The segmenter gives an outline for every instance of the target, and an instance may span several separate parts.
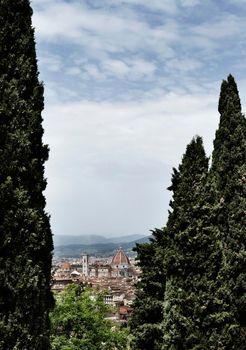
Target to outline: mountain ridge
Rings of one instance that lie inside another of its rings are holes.
[[[53,236],[54,244],[55,247],[76,244],[85,244],[90,245],[97,244],[101,244],[105,243],[106,244],[113,243],[120,244],[130,242],[141,239],[148,236],[147,235],[133,234],[132,234],[131,235],[127,235],[112,237],[106,237],[102,235],[55,235]]]
[[[103,243],[99,243],[88,245],[90,244],[73,244],[57,246],[55,247],[54,252],[56,257],[73,258],[71,257],[78,258],[82,253],[86,253],[90,255],[103,256],[109,256],[114,255],[115,251],[120,247],[124,250],[131,255],[133,254],[132,250],[138,242],[139,244],[148,242],[152,235],[146,236],[140,239],[129,242],[113,243],[115,242]]]

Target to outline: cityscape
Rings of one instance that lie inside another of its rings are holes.
[[[62,291],[70,284],[85,284],[98,291],[105,292],[104,299],[105,304],[112,306],[111,311],[107,318],[111,319],[114,322],[122,324],[127,323],[132,312],[132,304],[135,297],[135,287],[140,275],[140,269],[137,265],[134,257],[129,258],[123,249],[119,247],[113,256],[103,257],[99,257],[91,256],[83,252],[79,258],[55,258],[53,262],[53,270],[52,289],[56,294]]]

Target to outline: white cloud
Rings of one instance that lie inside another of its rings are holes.
[[[128,152],[148,157],[162,161],[169,165],[176,163],[183,151],[186,143],[196,134],[203,134],[210,143],[212,138],[211,131],[215,130],[216,120],[216,105],[214,96],[199,95],[195,96],[180,94],[169,93],[161,99],[147,100],[137,103],[123,103],[89,102],[65,103],[57,105],[48,106],[45,113],[46,137],[49,143],[53,142],[51,147],[55,156],[54,162],[63,161],[66,156],[66,163],[76,164],[75,159],[83,159],[87,162],[92,155],[99,159],[112,152],[119,154]]]
[[[219,2],[195,0],[92,0],[33,0],[34,10],[33,22],[36,29],[38,53],[41,74],[45,79],[45,93],[46,101],[44,114],[45,140],[51,147],[50,159],[47,164],[48,188],[48,207],[51,212],[55,232],[68,233],[70,229],[75,231],[96,229],[99,233],[108,228],[113,234],[116,226],[126,234],[161,225],[163,214],[168,205],[168,196],[164,190],[169,183],[171,167],[178,165],[186,145],[196,133],[204,136],[206,148],[211,153],[213,136],[218,122],[217,103],[219,81],[231,71],[240,79],[240,91],[245,92],[244,69],[246,26],[243,19],[243,6],[238,14],[236,5],[230,14],[231,4],[243,4],[238,0],[230,0],[230,6]]]
[[[187,7],[193,7],[201,3],[201,0],[181,0],[180,2],[182,6]]]
[[[74,233],[85,229],[92,234],[92,229],[100,231],[99,225],[93,221],[93,215],[103,222],[103,227],[114,232],[110,223],[127,232],[164,225],[164,207],[168,205],[169,195],[164,189],[169,185],[171,168],[178,165],[186,145],[196,133],[204,135],[206,147],[210,151],[215,128],[218,120],[216,112],[214,96],[204,95],[194,95],[169,93],[160,98],[132,103],[116,103],[83,101],[75,103],[67,103],[52,105],[47,105],[44,115],[45,127],[45,141],[49,144],[51,149],[49,161],[47,165],[48,188],[46,192],[48,203],[48,209],[52,215],[52,223],[56,232],[68,232],[69,227]],[[110,217],[117,207],[118,210],[111,222]],[[130,217],[134,211],[135,220]],[[67,220],[63,220],[66,211]],[[83,222],[77,222],[80,216]],[[146,204],[140,206],[140,201]],[[142,215],[145,219],[139,220]]]
[[[90,9],[81,4],[74,2],[70,3],[51,4],[35,12],[33,20],[37,35],[40,40],[51,42],[65,40],[82,47],[86,47],[88,56],[98,57],[98,54],[118,53],[127,50],[131,50],[136,51],[137,49],[150,50],[165,52],[165,47],[171,42],[176,39],[175,25],[173,21],[167,21],[167,25],[156,26],[152,27],[149,23],[138,18],[135,12],[127,13],[124,10],[113,14],[102,9],[100,10]],[[160,46],[160,39],[162,42]]]
[[[129,58],[126,58],[125,61],[121,60],[114,60],[110,59],[103,62],[101,67],[102,71],[104,71],[106,75],[110,76],[114,76],[119,78],[123,78],[131,80],[147,79],[153,77],[154,74],[157,68],[155,64],[140,58],[133,59]]]
[[[73,100],[77,97],[77,93],[75,90],[67,88],[66,86],[62,85],[59,83],[52,83],[50,82],[47,86],[45,83],[45,93],[44,91],[46,106],[50,103],[62,103],[65,101],[69,101]]]
[[[73,66],[74,67],[70,67],[66,68],[66,74],[74,76],[75,76],[79,77],[77,76],[81,75],[81,69],[80,71],[79,67]]]
[[[114,74],[117,76],[123,77],[129,72],[130,68],[126,63],[120,60],[114,60],[110,59],[112,60],[106,60],[104,63],[104,67],[109,73]]]
[[[99,79],[103,77],[103,76],[99,70],[97,66],[98,65],[92,64],[85,64],[83,67],[84,71],[90,76],[95,78],[99,78]]]
[[[221,14],[216,18],[214,18],[210,26],[209,23],[198,25],[192,28],[192,32],[210,39],[220,39],[232,37],[239,34],[243,35],[246,28],[246,25],[244,19],[241,19],[237,16],[229,14],[221,16]]]
[[[64,64],[62,60],[61,56],[56,55],[51,53],[47,53],[47,51],[44,55],[42,52],[40,56],[39,54],[39,64],[45,66],[45,69],[52,72],[60,72],[63,68]]]
[[[168,61],[167,62],[167,68],[172,70],[177,71],[191,72],[201,67],[203,64],[201,61],[193,58],[187,58],[183,57],[185,58],[174,58]]]
[[[64,69],[65,74],[77,76],[78,80],[93,80],[110,84],[111,78],[133,82],[142,80],[146,82],[155,79],[156,83],[162,85],[161,78],[167,80],[179,72],[182,83],[186,80],[187,73],[195,74],[201,72],[204,65],[213,66],[216,70],[216,63],[224,57],[230,55],[230,51],[222,49],[223,45],[230,45],[230,38],[238,36],[245,38],[246,26],[243,20],[232,14],[216,11],[211,6],[212,15],[200,24],[190,19],[188,24],[178,17],[188,7],[198,8],[203,5],[194,0],[185,0],[181,2],[159,1],[150,2],[144,1],[142,5],[157,9],[162,7],[166,9],[166,15],[162,17],[156,14],[150,19],[143,15],[143,11],[129,5],[141,5],[139,0],[127,0],[116,5],[109,1],[105,1],[105,7],[99,1],[94,8],[87,6],[85,1],[47,1],[43,4],[35,0],[36,8],[34,15],[34,22],[39,42],[51,48],[53,44],[64,47],[69,46],[68,53],[71,63],[69,67]],[[65,58],[65,54],[63,50],[55,54],[56,60],[60,54],[60,64]],[[61,69],[57,61],[47,66],[54,70]],[[168,10],[169,3],[174,4],[172,10]],[[103,90],[113,91],[112,87]],[[234,49],[237,41],[233,41]],[[135,93],[128,90],[127,94]]]
[[[121,0],[117,2],[123,6],[130,5],[145,7],[149,10],[154,11],[161,11],[165,12],[169,14],[175,14],[177,10],[177,8],[176,1],[164,0],[151,0],[153,1],[145,0]],[[115,0],[106,0],[106,3],[110,5],[114,5],[116,4]]]

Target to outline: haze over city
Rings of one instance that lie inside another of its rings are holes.
[[[203,135],[206,152],[211,155],[214,132],[218,124],[217,104],[221,80],[231,72],[237,80],[244,111],[246,92],[245,68],[246,44],[245,1],[235,0],[222,1],[178,0],[149,1],[129,0],[122,1],[104,0],[66,0],[32,0],[34,10],[33,23],[35,30],[40,77],[45,83],[45,109],[43,113],[45,131],[44,140],[50,146],[50,157],[46,164],[47,190],[47,210],[51,215],[51,225],[54,234],[97,234],[111,236],[134,234],[149,234],[149,230],[165,225],[170,195],[166,189],[170,183],[172,168],[178,166],[187,144],[195,134]]]

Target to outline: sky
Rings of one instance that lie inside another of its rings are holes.
[[[167,188],[170,184],[172,168],[178,166],[187,145],[195,135],[202,135],[207,155],[211,155],[214,136],[219,120],[217,106],[221,81],[231,73],[237,81],[243,107],[246,99],[246,0],[52,0],[32,0],[33,16],[39,72],[45,87],[45,108],[43,112],[44,140],[50,147],[50,156],[46,166],[47,187],[45,194],[47,201],[47,211],[51,216],[51,226],[54,235],[84,235],[93,234],[111,236],[134,234],[148,235],[151,229],[164,227],[167,219],[170,194]]]

